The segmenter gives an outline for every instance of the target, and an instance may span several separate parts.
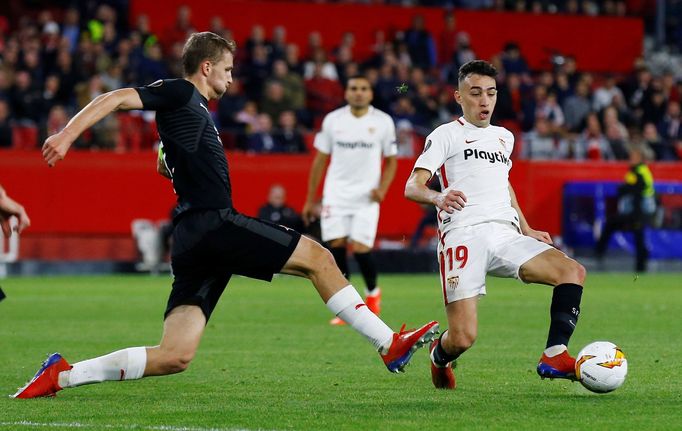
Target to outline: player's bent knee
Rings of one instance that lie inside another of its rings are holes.
[[[572,259],[570,259],[570,265],[562,265],[559,270],[560,274],[556,284],[569,283],[573,283],[578,284],[582,286],[585,280],[587,271],[583,265]]]
[[[172,353],[174,354],[169,354],[164,357],[163,365],[168,375],[182,372],[187,370],[194,356],[193,354],[185,353],[186,354],[178,353]]]

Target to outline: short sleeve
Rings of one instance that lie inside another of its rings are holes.
[[[187,104],[190,100],[193,94],[195,88],[193,84],[183,79],[173,79],[169,80],[158,80],[153,83],[143,87],[135,87],[143,104],[144,110],[167,111],[171,111],[179,108]]]
[[[384,157],[392,157],[398,155],[398,149],[397,142],[395,125],[392,118],[389,116],[387,116],[386,121],[386,131],[382,145],[382,151]]]
[[[316,135],[314,141],[314,147],[321,152],[327,154],[331,154],[333,146],[333,140],[331,132],[332,127],[331,122],[330,115],[327,115],[323,121],[321,129]]]
[[[421,155],[417,159],[415,163],[415,168],[421,168],[429,170],[432,175],[441,167],[449,156],[450,151],[451,141],[445,133],[438,133],[438,128],[436,131],[432,132],[426,139],[424,149]]]

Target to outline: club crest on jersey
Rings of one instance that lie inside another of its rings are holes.
[[[424,148],[423,153],[425,153],[430,147],[432,143],[432,142],[429,138],[426,143]]]
[[[447,288],[450,290],[454,290],[457,288],[459,281],[459,276],[449,276],[447,280]]]
[[[372,134],[377,130],[373,127],[369,127],[371,128],[368,128],[368,132],[371,134]]]

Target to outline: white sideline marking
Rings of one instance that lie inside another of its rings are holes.
[[[28,421],[18,421],[14,422],[0,422],[0,427],[12,426],[35,427],[64,428],[89,428],[112,429],[139,430],[162,431],[255,431],[241,428],[214,428],[190,427],[163,425],[153,426],[155,425],[121,425],[99,424],[89,424],[76,422],[68,423],[44,423]]]

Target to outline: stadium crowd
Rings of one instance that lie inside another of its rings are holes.
[[[370,58],[354,57],[355,34],[348,32],[330,49],[325,49],[319,32],[310,32],[307,47],[287,42],[287,28],[275,27],[268,35],[263,27],[255,24],[247,40],[238,40],[236,79],[226,95],[210,107],[226,149],[252,152],[299,153],[309,151],[311,133],[317,130],[324,114],[342,105],[346,78],[359,73],[365,74],[374,87],[374,106],[390,114],[396,122],[400,157],[412,157],[420,152],[421,139],[435,127],[462,114],[452,95],[459,65],[477,57],[468,34],[458,30],[456,14],[444,8],[444,31],[437,35],[429,31],[420,15],[414,15],[411,26],[395,33],[377,29]],[[189,5],[178,8],[176,25],[162,34],[152,34],[148,15],[139,16],[133,26],[128,27],[125,12],[104,3],[90,10],[74,8],[44,10],[36,14],[24,14],[12,21],[0,15],[0,147],[33,147],[65,125],[71,115],[101,93],[116,88],[148,84],[160,78],[181,77],[181,49],[189,32],[209,30],[232,39],[232,34],[219,16],[214,16],[208,29],[194,27]],[[493,122],[501,123],[516,133],[518,156],[531,159],[626,160],[630,146],[642,149],[651,159],[669,161],[682,159],[681,97],[682,77],[669,70],[654,70],[639,58],[629,75],[599,75],[582,71],[573,57],[554,57],[552,71],[533,71],[526,65],[522,48],[510,40],[492,60],[500,72],[498,102]],[[106,118],[77,143],[77,148],[135,150],[152,146],[156,140],[153,114],[132,112]],[[625,1],[481,1],[427,1],[388,1],[379,3],[433,5],[551,13],[577,13],[622,16],[629,12]],[[668,29],[673,41],[682,28],[682,21]],[[406,91],[395,91],[405,83]]]

